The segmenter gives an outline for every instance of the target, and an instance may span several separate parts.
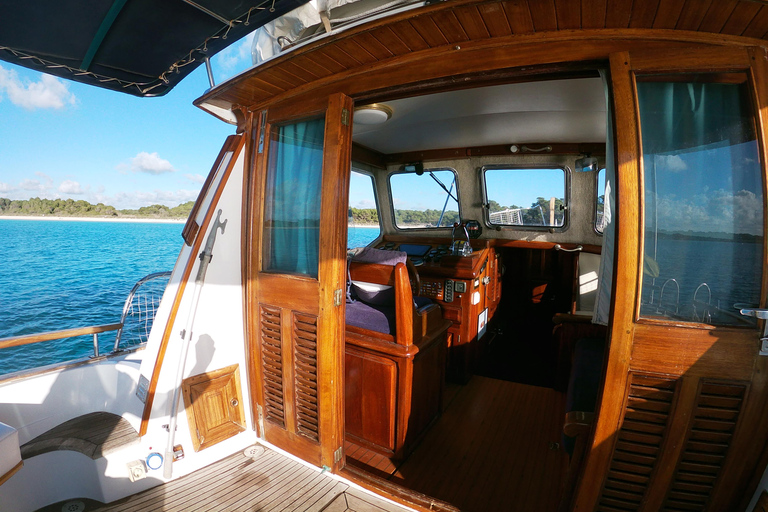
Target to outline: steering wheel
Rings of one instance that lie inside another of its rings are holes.
[[[412,294],[417,296],[420,292],[420,278],[416,267],[410,258],[406,258],[406,266],[410,277],[412,288]]]

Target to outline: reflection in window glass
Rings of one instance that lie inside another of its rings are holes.
[[[641,315],[647,317],[670,317],[678,320],[725,325],[746,325],[750,320],[737,314],[734,303],[759,304],[760,297],[763,240],[763,201],[759,157],[748,89],[744,83],[654,82],[637,83],[642,135],[645,206],[644,256]]]
[[[273,132],[269,152],[269,165],[267,173],[263,239],[263,270],[307,275],[313,277],[318,276],[320,211],[324,130],[324,118],[277,127]]]
[[[605,168],[601,168],[596,175],[597,185],[595,217],[595,229],[598,234],[603,234],[605,226],[604,211],[606,176]]]
[[[351,248],[366,246],[380,235],[380,227],[379,216],[375,197],[373,177],[353,170],[350,177],[349,210],[347,247]]]
[[[486,201],[489,206],[489,223],[499,225],[538,227],[564,227],[565,221],[566,203],[565,205],[566,174],[563,168],[536,168],[532,169],[516,168],[492,168],[484,170]]]
[[[425,169],[422,175],[409,172],[390,175],[390,186],[396,226],[401,229],[412,228],[426,228],[449,227],[460,220],[456,175],[453,171],[442,169]]]

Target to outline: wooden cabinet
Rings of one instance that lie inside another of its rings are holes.
[[[238,365],[233,365],[221,369],[193,376],[184,380],[182,385],[184,401],[191,435],[195,451],[199,451],[231,437],[245,430],[244,411],[243,407]]]

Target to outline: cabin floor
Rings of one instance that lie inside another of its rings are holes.
[[[551,389],[484,377],[475,375],[466,386],[450,386],[448,395],[455,393],[443,414],[413,453],[403,461],[396,464],[386,458],[347,441],[346,446],[347,463],[416,491],[449,503],[465,512],[506,510],[547,512],[557,510],[562,482],[567,468],[567,456],[560,445],[564,411],[564,394]]]

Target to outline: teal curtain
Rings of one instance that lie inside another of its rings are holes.
[[[615,232],[615,201],[616,179],[614,133],[612,105],[610,94],[610,78],[606,72],[601,70],[600,74],[603,81],[606,101],[606,151],[605,174],[604,217],[603,243],[601,253],[601,258],[598,276],[598,287],[593,316],[593,323],[607,326],[609,322],[611,303],[612,281],[614,262]]]
[[[743,85],[724,83],[669,82],[648,82],[638,81],[637,88],[638,99],[642,124],[647,127],[652,127],[652,133],[644,132],[643,141],[643,154],[656,154],[673,152],[698,151],[701,147],[715,144],[733,145],[755,139],[754,128],[750,120],[752,116],[749,95],[742,92]]]
[[[268,271],[307,275],[313,277],[318,275],[321,194],[324,130],[325,122],[324,117],[279,127],[276,139],[272,142],[267,180],[264,234],[264,270]]]

